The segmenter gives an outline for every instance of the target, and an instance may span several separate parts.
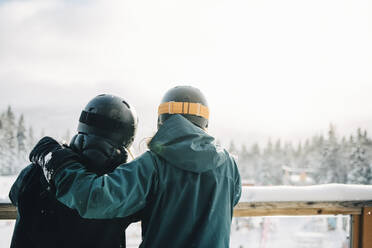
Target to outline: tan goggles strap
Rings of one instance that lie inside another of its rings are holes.
[[[199,103],[181,102],[167,102],[161,104],[158,109],[158,115],[165,114],[188,114],[193,115],[200,116],[208,120],[209,118],[209,108]]]

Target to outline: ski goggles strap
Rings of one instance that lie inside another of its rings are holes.
[[[99,114],[88,112],[87,112],[83,110],[78,121],[87,125],[92,126],[106,130],[113,131],[120,130],[124,129],[124,131],[127,127],[125,124],[117,120],[109,118],[105,116]]]
[[[158,115],[165,114],[186,114],[199,116],[204,118],[208,120],[209,118],[209,108],[199,103],[183,102],[166,102],[161,104],[160,105],[158,109]]]

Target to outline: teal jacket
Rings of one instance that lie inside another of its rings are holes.
[[[76,162],[64,165],[64,169],[57,172],[54,179],[57,190],[56,194],[59,201],[71,208],[76,209],[82,217],[94,219],[124,217],[143,209],[142,230],[143,241],[140,247],[169,247],[173,248],[192,247],[229,247],[230,226],[233,213],[233,207],[238,203],[241,193],[241,185],[239,172],[234,160],[227,151],[215,145],[214,138],[201,129],[197,127],[180,115],[175,115],[165,122],[160,128],[149,144],[150,150],[131,162],[120,166],[111,173],[100,177],[85,170],[84,166]]]

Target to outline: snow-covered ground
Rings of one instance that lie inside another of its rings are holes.
[[[13,230],[15,221],[13,220],[0,220],[0,248],[9,248]]]
[[[10,246],[10,242],[14,226],[15,220],[0,220],[0,248],[9,248]],[[17,176],[0,176],[0,202],[10,202],[8,195],[11,186],[15,180]]]
[[[316,217],[274,217],[234,218],[231,230],[231,248],[317,248],[348,248],[348,238],[350,221],[348,217],[318,216]],[[349,192],[349,195],[360,199],[361,196],[368,198],[370,194],[371,186],[354,186],[350,187],[341,185],[331,185],[329,186],[315,186],[315,190],[321,192],[319,197],[325,198],[327,194],[327,190],[334,192],[344,191],[343,195],[333,196],[328,196],[342,200],[348,199],[345,192]],[[274,197],[280,188],[276,186],[270,194],[270,188],[258,187],[244,188],[242,199],[261,201],[267,200],[266,198]],[[8,248],[9,246],[14,224],[14,220],[0,220],[0,248]],[[128,247],[138,247],[141,239],[141,228],[139,223],[134,223],[127,230],[127,243]],[[8,177],[0,177],[0,202],[9,202],[8,193],[10,188],[16,177],[10,176]],[[303,195],[301,199],[306,198],[306,193],[310,188],[302,188],[283,187],[280,191],[285,191],[292,192],[292,197]],[[359,196],[354,196],[357,191]],[[287,194],[279,194],[282,196]],[[264,197],[265,193],[267,197]]]
[[[337,218],[333,216],[326,216],[304,217],[269,217],[239,218],[234,218],[231,231],[231,238],[230,247],[233,248],[316,248],[345,248],[349,247],[349,237],[348,233],[349,220],[349,216],[338,216]],[[337,223],[336,226],[330,226],[329,223]],[[338,220],[334,222],[328,220]]]
[[[10,202],[9,197],[8,199],[8,194],[11,187],[13,183],[17,177],[18,176],[0,176],[0,202]]]

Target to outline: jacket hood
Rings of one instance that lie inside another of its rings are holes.
[[[120,147],[114,145],[111,140],[106,138],[90,134],[78,133],[71,140],[70,144],[70,148],[80,156],[81,161],[83,161],[87,170],[94,173],[98,175],[102,175],[111,172],[118,166],[123,163],[126,163],[127,159],[127,153],[123,151]],[[119,149],[120,153],[116,153]]]
[[[165,160],[171,165],[187,171],[198,173],[201,173],[221,166],[229,157],[228,153],[223,149],[214,143],[214,138],[206,133],[205,131],[193,124],[181,115],[174,115],[162,124],[155,135],[152,139],[149,145],[150,150]]]

